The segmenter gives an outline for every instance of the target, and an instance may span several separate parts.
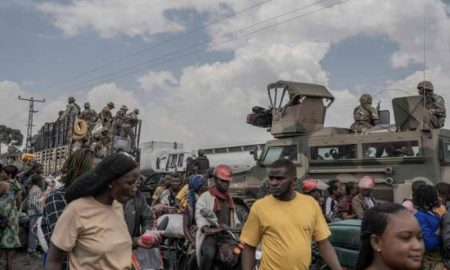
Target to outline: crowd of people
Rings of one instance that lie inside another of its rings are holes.
[[[373,197],[375,182],[371,176],[363,176],[358,183],[333,180],[327,183],[314,179],[303,180],[299,191],[295,164],[288,160],[276,160],[267,171],[266,194],[254,203],[246,220],[239,220],[229,189],[233,179],[233,172],[228,165],[218,165],[213,170],[199,169],[199,164],[193,161],[185,173],[167,173],[149,197],[139,191],[141,183],[139,165],[131,155],[123,152],[109,155],[100,161],[91,150],[83,148],[72,153],[65,163],[58,178],[44,178],[38,165],[23,171],[12,165],[0,167],[0,248],[5,254],[7,270],[13,269],[14,251],[23,246],[19,237],[19,213],[27,212],[29,229],[26,247],[30,257],[41,257],[47,270],[79,269],[139,269],[140,260],[152,261],[151,269],[164,269],[164,259],[160,247],[163,237],[157,229],[157,223],[165,216],[177,215],[185,249],[199,270],[210,270],[219,263],[226,269],[252,270],[257,263],[261,269],[308,269],[311,263],[312,246],[316,246],[322,259],[333,270],[342,269],[334,249],[329,240],[331,233],[327,223],[348,219],[362,219],[361,232],[361,248],[356,269],[408,269],[447,269],[450,265],[450,218],[447,214],[446,203],[450,196],[450,186],[442,182],[435,186],[419,181],[412,183],[412,197],[405,198],[402,204],[387,203],[381,204]],[[239,251],[228,254],[222,249],[226,240],[222,235],[224,228],[241,228]],[[262,251],[262,260],[256,263],[255,255],[260,244]],[[40,230],[44,236],[38,238]],[[39,254],[39,243],[43,252]]]

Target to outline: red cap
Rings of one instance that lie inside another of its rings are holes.
[[[307,179],[303,181],[303,191],[304,193],[308,193],[315,189],[322,190],[326,190],[328,187],[328,185],[323,182],[324,181],[313,179]]]
[[[233,174],[231,169],[228,165],[224,165],[223,164],[216,166],[214,170],[213,175],[220,179],[227,181],[232,181],[233,179]]]
[[[361,189],[369,189],[373,188],[375,183],[374,182],[374,178],[370,176],[363,176],[360,180],[358,186]]]

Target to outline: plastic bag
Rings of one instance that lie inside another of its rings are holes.
[[[160,216],[157,220],[157,224],[159,225],[161,221],[162,221],[167,217],[170,219],[166,228],[163,232],[163,235],[170,238],[184,238],[183,225],[183,215],[181,214],[167,214]]]
[[[140,270],[156,270],[163,269],[163,265],[159,250],[158,248],[146,249],[138,247],[132,251],[134,255],[136,260],[138,261],[140,266]]]

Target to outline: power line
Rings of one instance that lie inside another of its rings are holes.
[[[152,67],[195,54],[205,50],[201,48],[197,49],[199,46],[210,43],[212,41],[217,41],[226,37],[237,33],[243,30],[246,30],[273,20],[283,17],[327,0],[321,0],[310,4],[270,18],[259,22],[224,34],[212,40],[207,40],[185,48],[181,50],[174,51],[137,64],[132,65],[113,72],[98,76],[92,79],[68,87],[61,90],[76,90],[100,82],[104,82],[110,79],[127,75]],[[337,2],[312,11],[269,25],[247,33],[240,36],[234,37],[224,41],[210,44],[204,49],[210,49],[254,34],[260,32],[265,31],[272,28],[301,18],[321,11],[349,1],[351,0],[345,0],[343,1]],[[175,55],[182,53],[194,49],[196,50],[177,56]],[[163,60],[163,62],[157,62],[154,64],[150,64],[159,60]],[[125,72],[129,70],[133,70],[130,72]]]
[[[243,13],[250,10],[263,5],[273,0],[264,0],[241,10],[230,15],[225,16],[220,19],[211,22],[193,29],[189,31],[175,36],[158,43],[151,46],[146,47],[140,50],[135,52],[112,60],[104,64],[102,64],[82,73],[76,74],[60,81],[48,87],[50,89],[52,89],[65,84],[69,81],[83,77],[97,71],[102,70],[114,64],[144,53],[152,49],[157,48],[188,35],[209,27],[215,24],[219,23]]]

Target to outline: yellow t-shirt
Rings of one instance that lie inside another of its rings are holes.
[[[433,209],[433,211],[439,215],[441,217],[442,217],[446,214],[447,210],[446,212],[446,208],[445,206],[441,204],[440,206]]]
[[[295,199],[288,201],[281,201],[276,199],[271,195],[257,201],[252,207],[246,223],[241,234],[240,240],[249,245],[255,247],[261,242],[263,254],[260,270],[288,269],[291,270],[307,270],[311,262],[311,249],[312,239],[319,241],[327,239],[331,234],[321,210],[318,204],[312,197],[296,193]]]
[[[187,184],[183,186],[183,187],[178,193],[176,197],[176,199],[180,201],[180,207],[179,205],[180,210],[184,210],[187,207],[188,203],[189,185]]]
[[[167,189],[163,186],[158,186],[155,190],[152,196],[152,200],[155,201],[159,200],[160,199],[160,195]]]
[[[115,200],[112,205],[106,205],[99,202],[92,197],[85,197],[72,201],[66,208],[58,220],[51,238],[51,242],[57,247],[69,253],[69,265],[71,270],[97,270],[106,269],[129,270],[131,266],[132,246],[132,242],[124,217],[122,205]]]

